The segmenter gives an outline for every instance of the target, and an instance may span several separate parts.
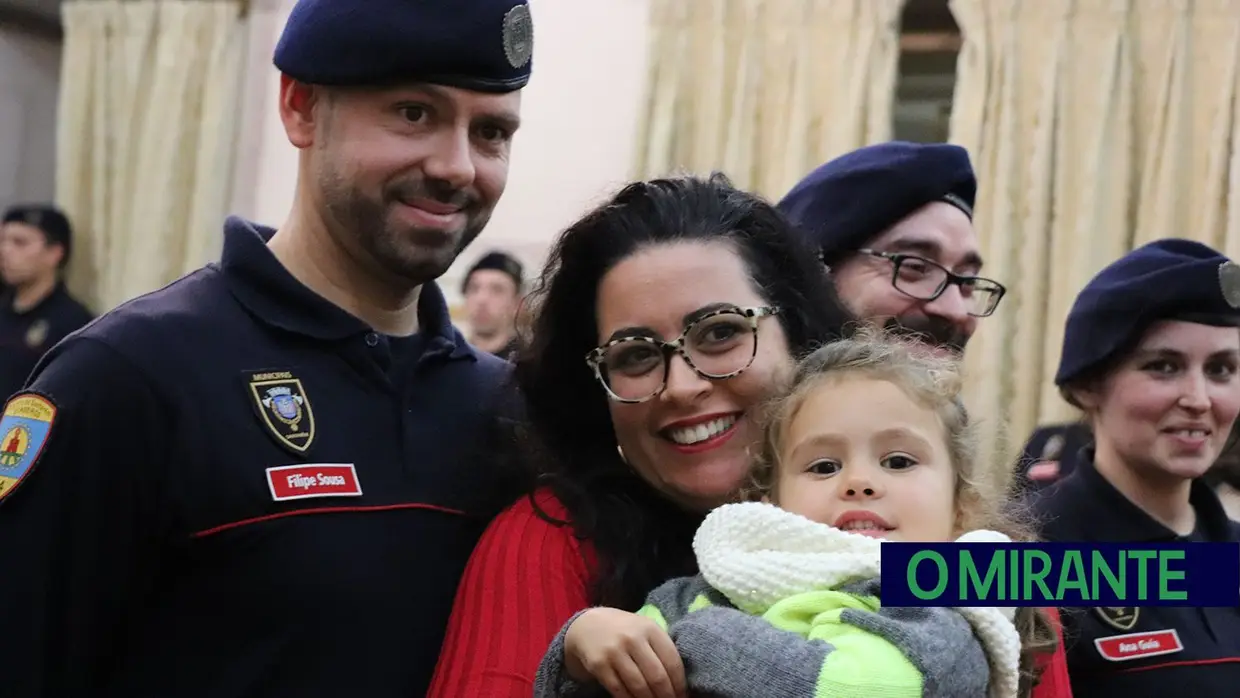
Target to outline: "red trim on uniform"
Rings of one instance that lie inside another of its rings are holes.
[[[200,538],[243,526],[270,521],[293,516],[313,514],[364,512],[374,512],[415,509],[431,510],[454,515],[465,515],[465,511],[424,503],[401,503],[403,504],[364,506],[311,508],[277,513],[242,520],[224,524],[194,533],[191,537]]]
[[[1223,658],[1200,660],[1190,660],[1162,663],[1119,670],[1114,673],[1130,673],[1169,668],[1193,666],[1202,666],[1227,663],[1235,663],[1240,662],[1240,657],[1227,657]]]

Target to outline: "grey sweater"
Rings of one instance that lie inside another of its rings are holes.
[[[797,595],[760,617],[738,610],[699,576],[672,580],[653,592],[641,612],[667,630],[682,656],[691,695],[701,698],[986,698],[990,676],[986,654],[966,618],[948,608],[887,608],[879,605],[880,583],[877,578],[848,585],[836,591]],[[599,686],[575,684],[564,672],[564,636],[575,615],[563,628],[544,657],[536,678],[534,698],[589,698],[608,695]]]

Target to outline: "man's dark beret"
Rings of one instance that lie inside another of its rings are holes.
[[[894,141],[861,148],[834,159],[819,167],[794,186],[778,204],[778,208],[809,237],[828,263],[863,247],[869,241],[927,204],[939,200],[954,205],[971,218],[978,184],[968,154],[964,148],[948,144],[923,144]]]
[[[279,70],[302,83],[332,86],[380,86],[420,82],[494,93],[512,92],[527,85],[532,68],[533,26],[527,0],[297,0],[275,50],[274,63]]]
[[[66,215],[54,206],[46,204],[23,204],[11,207],[4,214],[3,223],[17,222],[26,224],[41,230],[49,243],[61,245],[64,249],[64,259],[68,258],[71,247],[72,231],[70,223]]]
[[[1062,387],[1107,365],[1138,341],[1152,323],[1166,319],[1192,317],[1240,322],[1240,267],[1215,250],[1201,243],[1184,239],[1168,238],[1149,243],[1128,253],[1099,272],[1078,295],[1067,318],[1060,363],[1055,379],[1056,385]]]
[[[486,269],[499,271],[511,276],[519,292],[523,285],[523,265],[515,257],[499,251],[492,251],[479,258],[466,274],[462,283],[462,293],[464,293],[473,274],[477,271]]]

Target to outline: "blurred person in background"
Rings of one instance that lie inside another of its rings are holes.
[[[516,317],[522,298],[524,281],[522,264],[514,257],[501,251],[492,251],[479,258],[466,274],[462,287],[465,309],[469,330],[469,341],[476,347],[505,359],[512,359],[517,348]]]
[[[44,353],[66,336],[88,323],[94,315],[70,294],[62,281],[62,273],[68,262],[71,249],[72,230],[67,217],[55,207],[48,204],[16,205],[5,212],[0,229],[0,276],[5,284],[0,296],[0,392],[5,400],[20,388]]]

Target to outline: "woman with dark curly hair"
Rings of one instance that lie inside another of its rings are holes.
[[[557,242],[530,300],[533,310],[532,331],[517,361],[516,376],[527,402],[532,452],[543,486],[498,517],[478,544],[459,591],[431,696],[530,696],[540,660],[562,624],[577,612],[593,605],[638,610],[648,592],[671,578],[696,573],[691,541],[707,510],[734,499],[750,470],[749,450],[759,436],[756,410],[789,376],[796,358],[845,333],[851,318],[837,299],[820,261],[772,205],[717,176],[673,178],[631,184],[569,228]]]

